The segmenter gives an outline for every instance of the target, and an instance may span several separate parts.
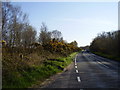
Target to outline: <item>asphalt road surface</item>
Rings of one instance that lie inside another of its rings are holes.
[[[57,75],[57,77],[50,83],[42,87],[45,88],[119,88],[120,86],[119,72],[120,66],[119,68],[120,64],[120,63],[114,61],[98,56],[91,53],[84,52],[82,53],[77,54],[72,64],[71,64],[69,69],[59,75]]]

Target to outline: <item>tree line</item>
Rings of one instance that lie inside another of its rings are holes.
[[[3,2],[2,5],[2,40],[4,40],[7,44],[7,46],[12,47],[14,47],[25,46],[25,47],[36,40],[36,32],[35,28],[34,28],[29,24],[28,19],[28,15],[22,12],[20,7],[16,6],[14,6],[9,2]]]
[[[115,56],[119,57],[120,55],[119,44],[120,46],[120,30],[116,30],[118,31],[109,32],[105,32],[98,34],[99,35],[95,38],[94,39],[91,44],[90,46],[90,50],[94,52],[100,52],[106,54]]]
[[[80,50],[77,46],[77,42],[75,41],[68,43],[64,40],[63,39],[62,34],[61,32],[57,30],[49,31],[47,25],[43,22],[40,28],[40,32],[38,38],[37,36],[37,32],[34,27],[30,25],[29,21],[28,16],[27,14],[23,12],[19,6],[14,6],[9,2],[3,2],[2,5],[2,41],[0,41],[4,44],[6,44],[5,46],[9,48],[27,48],[32,48],[43,47],[43,48],[48,50],[52,52],[54,51],[57,52],[64,52],[62,51],[69,52],[79,50]],[[54,49],[56,48],[60,50],[58,50]],[[61,48],[63,49],[60,49]]]

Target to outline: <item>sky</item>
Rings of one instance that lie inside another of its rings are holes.
[[[100,33],[104,31],[106,32],[109,31],[113,31],[118,30],[118,3],[116,2],[12,2],[13,5],[16,5],[21,6],[22,11],[28,14],[29,18],[29,21],[32,26],[35,27],[36,31],[37,31],[37,35],[39,35],[41,24],[43,22],[47,25],[48,29],[48,31],[56,30],[61,31],[64,40],[66,40],[67,42],[71,42],[75,40],[78,42],[78,46],[83,46],[90,45],[90,44],[95,37],[96,37],[98,33]]]

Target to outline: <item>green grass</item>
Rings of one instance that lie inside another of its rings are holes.
[[[91,52],[93,53],[100,56],[110,59],[115,60],[120,62],[120,57],[115,56],[106,54],[99,52]]]
[[[4,76],[3,81],[3,88],[26,88],[31,86],[37,82],[37,81],[41,81],[41,82],[53,75],[59,72],[62,72],[65,67],[70,64],[73,60],[73,59],[77,53],[77,52],[71,54],[67,57],[66,57],[56,58],[58,59],[51,61],[53,60],[47,60],[41,65],[39,65],[35,66],[35,65],[28,67],[25,69],[12,72],[13,71],[9,72],[8,76]]]

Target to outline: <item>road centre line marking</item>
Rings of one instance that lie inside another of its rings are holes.
[[[74,67],[77,68],[77,66]]]
[[[76,65],[77,65],[76,61],[75,64]]]
[[[75,65],[77,65],[76,61],[75,60]]]
[[[78,82],[81,82],[80,77],[77,77]]]
[[[76,56],[75,59],[76,61]]]
[[[75,62],[76,64],[76,61]]]
[[[77,65],[76,62],[75,65]]]
[[[76,73],[78,73],[78,70],[76,70]]]
[[[75,59],[74,63],[75,61],[75,65],[77,65],[76,60],[77,55],[76,55]]]
[[[76,65],[76,60],[75,63]]]
[[[77,55],[75,56],[75,60],[76,62]]]

